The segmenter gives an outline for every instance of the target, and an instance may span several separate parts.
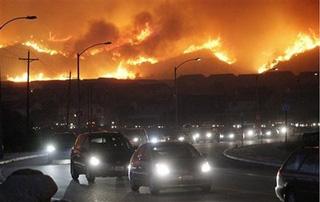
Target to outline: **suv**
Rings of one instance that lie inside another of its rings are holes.
[[[127,172],[127,168],[129,163],[130,158],[134,150],[128,140],[124,136],[119,133],[109,132],[95,132],[93,133],[88,133],[79,135],[71,152],[71,156],[70,167],[71,175],[74,180],[77,180],[80,174],[85,174],[87,179],[89,183],[94,183],[96,177],[108,177],[106,176],[114,177],[118,177],[125,176]]]
[[[282,201],[288,202],[299,201],[309,201],[307,202],[315,201],[319,202],[319,147],[305,147],[292,153],[283,165],[282,165],[277,174],[275,191],[278,198]]]

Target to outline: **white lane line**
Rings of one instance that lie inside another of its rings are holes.
[[[19,161],[30,159],[35,158],[47,156],[47,154],[38,154],[34,155],[31,155],[19,157],[15,158],[2,161],[0,161],[0,165],[2,165],[14,162]]]
[[[263,165],[276,167],[280,167],[281,165],[277,163],[268,162],[264,162],[255,160],[251,160],[247,159],[234,156],[233,156],[227,153],[229,152],[229,151],[233,149],[234,148],[227,148],[227,149],[223,151],[223,155],[228,158],[234,160],[250,163]]]

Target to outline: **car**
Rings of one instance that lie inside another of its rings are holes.
[[[128,172],[128,177],[132,191],[138,191],[141,186],[148,186],[150,190],[151,194],[158,194],[161,189],[165,189],[173,187],[200,187],[204,191],[210,192],[211,184],[212,166],[201,153],[197,151],[191,144],[184,142],[159,142],[155,144],[151,143],[146,143],[138,148],[133,155],[130,161]]]
[[[94,183],[96,177],[117,177],[126,176],[127,172],[127,169],[131,155],[132,155],[134,150],[132,146],[128,140],[121,133],[103,131],[101,132],[95,132],[87,133],[79,135],[71,152],[70,170],[72,178],[77,181],[80,174],[85,174],[86,178],[89,183]]]
[[[292,153],[290,156],[280,168],[277,174],[276,179],[276,183],[275,192],[277,196],[281,201],[290,202],[298,201],[319,202],[319,146],[315,147],[304,147]]]
[[[45,150],[47,154],[48,159],[48,163],[52,163],[52,161],[60,159],[64,159],[68,158],[69,154],[77,136],[73,133],[67,132],[63,132],[61,133],[55,133],[51,134],[46,138],[45,143]]]

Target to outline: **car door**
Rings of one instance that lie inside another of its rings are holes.
[[[88,150],[89,143],[89,139],[87,135],[82,135],[77,138],[79,138],[77,142],[76,140],[76,144],[73,153],[72,159],[74,163],[74,165],[81,169],[82,170],[85,168],[86,164],[86,157]]]
[[[318,181],[319,173],[318,171],[319,167],[318,168],[319,160],[319,154],[316,152],[311,151],[313,152],[308,153],[308,154],[305,159],[302,163],[300,167],[296,176],[296,184],[297,196],[300,200],[311,201],[319,201],[319,179]]]
[[[144,185],[147,183],[148,169],[150,162],[150,154],[149,154],[147,145],[142,145],[144,146],[141,146],[138,152],[137,152],[135,161],[133,163],[133,171],[135,174],[136,180],[140,182],[139,183]]]

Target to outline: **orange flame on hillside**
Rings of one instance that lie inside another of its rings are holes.
[[[62,74],[55,77],[48,77],[43,74],[45,73],[38,73],[40,74],[31,75],[30,77],[30,81],[39,81],[56,80],[67,80],[68,78],[67,76]],[[26,82],[27,80],[27,73],[24,73],[24,74],[12,77],[7,75],[7,79],[8,81],[19,82]]]
[[[211,51],[212,54],[220,60],[229,64],[232,64],[236,62],[236,60],[235,59],[230,57],[226,52],[221,50],[221,45],[222,47],[220,36],[219,38],[212,40],[211,39],[208,41],[200,45],[192,45],[185,49],[183,53],[189,53],[197,51],[206,49],[210,51]]]
[[[277,57],[270,62],[262,65],[258,70],[258,73],[263,73],[263,72],[273,68],[280,62],[286,61],[290,60],[293,56],[295,56],[299,54],[315,48],[315,47],[320,46],[320,39],[318,38],[314,35],[309,35],[302,33],[297,34],[297,38],[293,44],[285,50],[283,54]]]
[[[107,78],[125,79],[134,79],[136,78],[136,74],[133,72],[129,70],[121,64],[124,62],[121,61],[118,66],[116,70],[116,71],[104,74],[102,77]]]
[[[55,55],[60,54],[65,56],[66,54],[60,51],[59,51],[45,47],[44,45],[39,44],[34,41],[28,40],[30,41],[27,41],[23,43],[22,44],[22,45],[33,48],[35,50],[38,52],[42,53],[46,53],[50,55]]]
[[[154,64],[158,62],[158,60],[156,58],[140,56],[136,59],[129,59],[125,62],[129,65],[139,65],[145,63],[149,63]]]

